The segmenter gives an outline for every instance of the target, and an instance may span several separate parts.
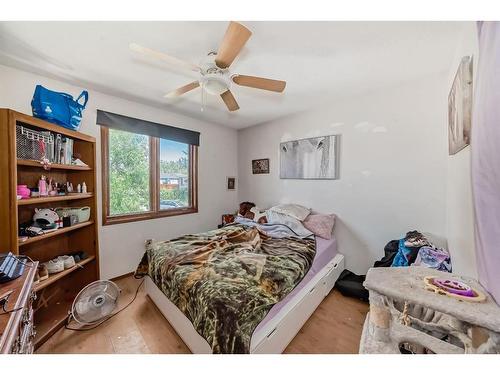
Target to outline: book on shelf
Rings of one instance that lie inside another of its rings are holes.
[[[56,134],[54,140],[52,151],[48,152],[47,157],[51,163],[71,165],[72,163],[73,150],[74,144],[74,140],[70,138],[61,136],[61,134]]]

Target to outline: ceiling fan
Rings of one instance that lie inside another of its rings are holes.
[[[286,85],[285,81],[276,80],[253,76],[235,74],[230,71],[230,66],[250,37],[252,33],[246,27],[239,23],[231,21],[229,24],[221,44],[217,52],[210,52],[205,59],[201,62],[199,66],[133,43],[129,46],[131,50],[163,61],[169,64],[177,66],[184,69],[193,71],[199,73],[199,78],[195,81],[191,82],[165,95],[168,99],[180,96],[188,92],[201,86],[202,93],[206,92],[213,95],[219,95],[227,107],[229,111],[234,111],[240,108],[230,89],[233,83],[242,86],[277,92],[283,92]]]

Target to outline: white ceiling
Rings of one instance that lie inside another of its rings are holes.
[[[70,83],[206,120],[235,128],[244,128],[315,107],[333,100],[417,79],[449,69],[463,23],[457,22],[266,22],[242,22],[254,33],[232,66],[231,72],[287,80],[287,86],[283,95],[234,85],[232,91],[242,109],[230,114],[219,97],[208,96],[205,110],[201,112],[201,95],[199,89],[188,93],[179,99],[164,99],[164,94],[195,79],[196,73],[175,70],[171,66],[141,57],[129,50],[129,43],[134,42],[197,64],[210,51],[216,51],[226,29],[226,22],[0,22],[0,63],[40,74],[58,78]]]

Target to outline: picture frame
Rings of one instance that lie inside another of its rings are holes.
[[[269,174],[270,172],[270,160],[269,158],[266,158],[262,159],[256,159],[252,160],[252,174]]]
[[[472,120],[473,73],[473,56],[464,56],[461,60],[448,96],[448,135],[449,155],[454,155],[466,147],[470,144],[470,139]]]
[[[334,180],[339,179],[340,142],[342,138],[340,134],[322,136],[293,140],[280,143],[280,179]]]
[[[227,185],[227,190],[232,191],[236,190],[236,177],[227,177],[227,182],[226,187]]]

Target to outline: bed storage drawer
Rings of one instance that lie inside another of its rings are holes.
[[[286,347],[293,339],[302,325],[306,322],[324,298],[326,291],[326,283],[322,282],[311,288],[301,301],[291,309],[283,320],[258,344],[252,353],[275,354],[279,354],[283,352]]]
[[[326,274],[313,286],[309,287],[307,291],[298,302],[289,310],[285,316],[255,347],[252,353],[263,353],[278,354],[282,353],[298,332],[302,326],[309,318],[332,288],[344,266],[343,256],[341,259],[327,266]]]
[[[323,281],[325,284],[326,288],[325,297],[329,293],[334,286],[340,274],[344,269],[344,258],[342,257],[338,262],[334,263],[333,263],[331,268],[328,272],[326,277],[325,277]]]

